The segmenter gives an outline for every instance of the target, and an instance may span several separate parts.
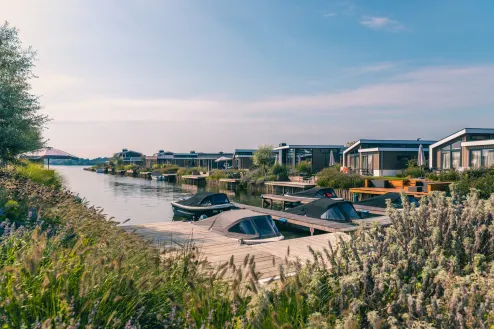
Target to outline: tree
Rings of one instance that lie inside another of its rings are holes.
[[[346,143],[345,146],[347,148],[355,144],[356,143],[358,142],[356,141],[350,141]]]
[[[261,145],[258,150],[254,153],[253,158],[254,165],[263,169],[264,173],[266,173],[266,168],[272,165],[274,162],[273,147],[270,145]]]
[[[42,138],[42,131],[49,118],[39,113],[41,107],[37,97],[31,93],[30,79],[36,78],[32,72],[36,55],[31,47],[23,48],[18,36],[18,30],[5,22],[0,28],[0,162],[9,160],[22,153],[36,150],[42,148],[45,144]]]

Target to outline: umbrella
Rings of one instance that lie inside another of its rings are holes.
[[[50,147],[47,147],[34,152],[24,154],[22,157],[30,159],[43,159],[43,160],[47,159],[48,161],[48,167],[49,169],[50,159],[77,159],[79,158],[66,152],[61,150]]]
[[[424,150],[422,145],[421,143],[419,147],[418,156],[417,165],[420,167],[424,166],[425,161]]]
[[[335,159],[334,157],[333,150],[331,150],[330,153],[329,165],[330,167],[335,165]]]

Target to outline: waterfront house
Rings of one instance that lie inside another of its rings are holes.
[[[139,152],[126,149],[122,149],[122,151],[114,154],[113,158],[117,159],[122,160],[124,165],[134,164],[137,165],[142,165],[144,164],[144,160],[145,158],[143,154]]]
[[[210,153],[198,152],[192,151],[188,153],[181,153],[167,152],[160,150],[156,155],[158,164],[172,164],[176,165],[180,167],[201,167],[209,169],[207,170],[216,169],[223,169],[226,161],[231,167],[231,159],[234,154],[221,152],[215,153]],[[224,161],[215,161],[221,158],[230,160]]]
[[[146,156],[145,159],[145,164],[146,168],[152,168],[153,166],[154,165],[158,163],[158,157],[157,155],[153,155],[151,156]]]
[[[208,170],[215,169],[225,169],[225,163],[228,168],[232,165],[232,160],[233,154],[231,153],[217,152],[219,153],[203,153],[199,152],[197,159],[199,167],[207,168]],[[221,158],[224,161],[216,161]]]
[[[251,169],[253,166],[253,157],[254,153],[258,150],[254,149],[236,149],[233,155],[233,167],[237,168],[238,169]]]
[[[343,167],[348,169],[348,171],[364,175],[375,176],[394,176],[406,168],[409,160],[417,160],[420,145],[423,146],[424,153],[426,160],[428,157],[428,147],[436,142],[435,141],[425,140],[379,140],[361,139],[346,149],[343,154]]]
[[[429,166],[433,169],[444,170],[453,169],[460,170],[494,166],[494,128],[465,128],[435,143],[431,144],[429,153],[431,154]]]
[[[298,145],[281,143],[278,147],[274,148],[277,163],[291,167],[294,170],[299,163],[303,161],[310,163],[312,167],[312,173],[316,173],[323,169],[335,164],[341,163],[342,154],[345,149],[343,145]],[[331,154],[333,154],[333,159],[331,159]]]

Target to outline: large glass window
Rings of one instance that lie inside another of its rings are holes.
[[[296,149],[295,152],[295,163],[296,165],[301,162],[305,162],[312,163],[312,149]]]
[[[473,168],[480,168],[481,166],[481,162],[482,158],[481,157],[481,151],[479,150],[475,150],[477,151],[471,151],[471,153],[470,166]]]
[[[461,165],[461,152],[459,151],[455,151],[451,153],[452,159],[452,168],[455,169],[459,169]]]
[[[367,154],[369,155],[363,155],[362,158],[362,169],[368,170],[371,171],[373,170],[373,155],[371,154]]]
[[[256,235],[256,232],[250,220],[251,219],[246,219],[237,224],[233,226],[229,229],[229,232],[242,234],[251,235]]]
[[[441,154],[441,157],[442,169],[450,169],[451,167],[451,153],[448,151],[444,152],[444,150]]]
[[[347,203],[343,203],[339,205],[341,206],[340,207],[350,220],[351,219],[360,219],[360,217],[351,204]]]

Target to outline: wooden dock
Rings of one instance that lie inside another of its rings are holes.
[[[259,282],[278,277],[280,264],[286,266],[286,261],[307,260],[313,260],[313,255],[309,249],[309,245],[314,252],[324,254],[324,248],[329,249],[328,240],[335,249],[341,239],[348,240],[349,236],[343,233],[330,233],[313,236],[256,245],[240,245],[238,241],[187,222],[165,222],[158,223],[128,226],[122,226],[126,230],[136,234],[161,246],[164,244],[165,248],[182,248],[192,243],[199,249],[200,255],[209,261],[213,267],[229,262],[233,255],[233,262],[238,268],[242,265],[246,257],[254,257],[256,271],[260,272]]]
[[[291,205],[299,203],[302,204],[307,204],[319,199],[315,198],[309,198],[286,195],[263,194],[261,195],[262,201],[262,208],[270,207],[272,209],[275,202],[281,203],[282,210],[285,210],[287,205]],[[376,207],[366,206],[362,206],[354,204],[354,208],[358,211],[366,211],[372,214],[381,215],[383,216],[386,215],[386,209]]]
[[[205,183],[208,176],[204,175],[183,175],[185,176],[181,176],[181,179],[187,183],[191,184],[196,185],[200,184]]]
[[[292,193],[312,188],[316,186],[316,185],[312,183],[298,182],[287,181],[289,182],[268,181],[270,182],[265,182],[264,185],[268,188],[268,192],[271,192],[271,194],[279,194]]]
[[[236,207],[253,211],[263,214],[270,215],[275,220],[280,220],[285,221],[291,224],[318,230],[330,233],[339,232],[349,232],[356,231],[360,225],[369,225],[374,222],[376,222],[383,226],[387,226],[391,224],[389,217],[385,216],[381,216],[357,220],[353,220],[352,223],[348,223],[332,221],[298,215],[280,211],[235,203],[233,203]]]
[[[384,194],[392,192],[393,193],[400,193],[404,192],[408,195],[410,195],[421,198],[419,197],[427,196],[428,192],[411,192],[407,190],[403,189],[393,188],[368,188],[362,187],[364,188],[353,188],[349,189],[351,193],[356,194],[380,195],[384,195]]]

